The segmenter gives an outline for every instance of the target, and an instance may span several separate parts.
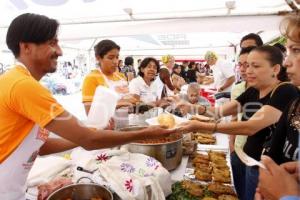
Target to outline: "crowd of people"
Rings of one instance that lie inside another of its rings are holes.
[[[95,130],[84,126],[58,103],[47,89],[40,85],[39,80],[48,73],[56,72],[57,59],[62,53],[57,36],[59,24],[56,20],[40,15],[27,13],[16,17],[9,26],[6,39],[7,45],[14,55],[17,61],[13,68],[0,76],[0,184],[0,199],[22,199],[25,194],[24,188],[27,175],[37,155],[44,155],[59,152],[80,146],[88,150],[111,147],[146,138],[161,138],[177,132],[185,133],[193,131],[218,132],[230,135],[231,149],[231,163],[235,187],[239,200],[299,198],[299,142],[300,120],[299,90],[300,82],[300,16],[294,14],[285,18],[281,24],[282,34],[287,38],[286,51],[279,45],[264,45],[259,35],[252,33],[243,37],[240,43],[240,52],[238,58],[238,77],[234,71],[234,65],[212,51],[208,51],[204,57],[206,65],[186,61],[179,65],[175,63],[175,57],[171,55],[162,56],[161,61],[149,56],[141,60],[136,71],[132,57],[126,57],[123,63],[119,58],[121,47],[112,40],[102,40],[94,46],[96,68],[84,77],[82,89],[82,100],[87,114],[89,114],[97,86],[104,86],[117,93],[119,97],[116,109],[133,106],[139,103],[165,108],[170,106],[179,110],[182,115],[189,113],[205,115],[214,118],[215,122],[190,121],[180,125],[180,129],[168,129],[158,126],[151,126],[145,129],[123,133],[113,130],[113,121],[110,122],[105,130]],[[216,89],[216,98],[226,98],[231,99],[222,105],[212,105],[210,101],[201,95],[201,87],[204,83]],[[246,166],[237,155],[237,151],[243,151],[251,157],[262,162],[267,169]],[[48,138],[48,130],[62,138]],[[231,121],[225,123],[218,120],[231,115]],[[187,93],[182,89],[187,86]]]

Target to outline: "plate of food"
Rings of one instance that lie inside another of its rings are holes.
[[[229,152],[217,151],[198,151],[189,157],[188,165],[186,169],[185,178],[198,182],[205,183],[219,183],[223,184],[232,185],[233,184],[232,171],[230,164],[229,156]]]
[[[156,117],[148,119],[146,119],[146,122],[150,125],[162,125],[168,127],[169,129],[174,128],[180,124],[186,122],[188,122],[188,119],[180,117],[177,116],[169,113],[162,113]]]

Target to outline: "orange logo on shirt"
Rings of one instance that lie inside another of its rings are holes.
[[[44,142],[46,141],[49,135],[49,131],[45,129],[41,128],[40,127],[38,131],[37,138],[35,138]]]

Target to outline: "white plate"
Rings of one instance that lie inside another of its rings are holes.
[[[175,122],[176,126],[182,123],[189,121],[188,119],[176,116],[177,115],[173,115],[174,119],[175,117]],[[158,118],[159,117],[153,117],[155,118],[151,118],[144,120],[150,125],[159,125]]]

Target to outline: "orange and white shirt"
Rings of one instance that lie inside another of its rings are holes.
[[[0,186],[0,199],[12,200],[19,199],[25,199],[25,185],[26,179],[35,159],[38,155],[39,149],[47,139],[49,134],[47,130],[43,129],[46,125],[59,115],[64,112],[63,108],[53,97],[51,93],[36,80],[31,75],[25,66],[19,64],[0,76]]]
[[[82,102],[84,103],[88,102],[92,102],[95,94],[96,88],[99,86],[104,86],[117,91],[117,93],[120,93],[120,90],[123,88],[128,90],[128,84],[126,80],[126,78],[123,74],[118,72],[114,72],[111,76],[107,76],[102,73],[99,69],[95,69],[90,72],[85,78],[83,83],[82,92]]]

